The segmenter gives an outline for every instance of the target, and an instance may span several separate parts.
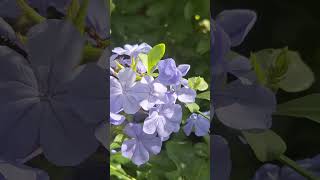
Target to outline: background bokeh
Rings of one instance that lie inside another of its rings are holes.
[[[311,68],[315,74],[316,80],[312,87],[305,91],[298,93],[287,93],[280,90],[277,97],[279,103],[313,93],[320,93],[320,38],[319,34],[320,30],[320,23],[319,2],[314,0],[307,1],[275,0],[262,0],[258,1],[252,0],[212,0],[211,7],[213,17],[223,10],[228,9],[250,9],[256,11],[258,15],[257,21],[254,27],[247,37],[243,44],[234,50],[248,56],[253,52],[268,48],[282,48],[287,46],[291,50],[298,51],[303,59]],[[287,150],[286,155],[295,160],[313,157],[320,152],[320,144],[319,140],[320,130],[320,125],[312,121],[302,118],[298,118],[274,117],[272,129],[280,135],[287,144]],[[252,177],[255,171],[261,164],[257,161],[247,145],[243,145],[237,137],[237,133],[231,130],[226,131],[225,127],[216,127],[216,130],[227,138],[231,146],[233,166],[232,175],[231,179],[237,180],[240,179],[248,179]]]
[[[166,43],[166,57],[174,58],[178,64],[191,64],[191,69],[190,74],[203,76],[207,80],[209,80],[210,59],[210,55],[209,51],[210,47],[210,31],[209,26],[210,4],[210,0],[181,0],[177,1],[167,0],[160,0],[162,1],[152,0],[135,1],[129,0],[113,0],[114,6],[111,17],[112,43],[113,47],[122,46],[125,44],[135,44],[145,42],[153,46],[160,43]]]

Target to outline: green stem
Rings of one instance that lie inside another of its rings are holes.
[[[89,45],[87,45],[84,47],[83,54],[83,59],[82,63],[93,62],[98,61],[103,52],[103,49],[93,47]]]
[[[303,168],[298,164],[297,163],[286,156],[285,155],[281,155],[277,160],[286,165],[290,167],[300,174],[301,175],[303,176],[309,180],[320,180],[320,178],[315,176],[315,175],[310,172],[307,170]]]
[[[16,0],[18,5],[21,9],[26,17],[31,20],[35,23],[40,23],[46,19],[40,15],[25,2],[25,0]]]
[[[209,120],[210,120],[210,117],[209,117],[200,111],[196,112],[198,113],[202,116]]]
[[[128,180],[136,180],[136,179],[128,175],[121,171],[116,167],[110,164],[110,171],[114,173],[114,175],[115,175],[123,179]]]

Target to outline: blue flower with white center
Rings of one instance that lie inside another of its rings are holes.
[[[26,47],[28,54],[28,60],[7,47],[0,46],[0,91],[3,95],[0,99],[0,114],[2,118],[0,121],[0,142],[3,148],[0,149],[0,157],[7,160],[13,160],[20,159],[25,157],[36,149],[41,147],[46,158],[51,162],[58,165],[73,165],[78,164],[95,152],[99,145],[94,135],[94,129],[105,117],[105,110],[108,105],[108,99],[105,93],[108,87],[104,77],[105,73],[104,69],[94,63],[80,66],[84,40],[82,36],[72,24],[68,22],[56,20],[48,20],[33,27],[28,33]]]
[[[152,108],[157,104],[165,104],[167,100],[166,94],[167,90],[167,87],[162,84],[161,83],[154,80],[152,76],[144,76],[140,82],[143,84],[147,85],[149,88],[149,94],[146,99],[145,99],[140,102],[140,106],[145,110],[148,110]]]
[[[203,136],[208,135],[210,127],[210,122],[204,117],[202,115],[193,113],[187,120],[186,124],[183,129],[186,135],[189,136],[193,130],[195,132],[196,136]]]
[[[180,125],[182,117],[182,109],[180,105],[178,104],[163,104],[165,105],[160,105],[149,110],[149,115],[145,120],[143,126],[143,131],[148,134],[152,134],[156,133],[161,137],[167,137],[173,132],[178,132],[180,128]]]
[[[150,89],[148,85],[140,82],[135,82],[136,80],[136,73],[130,68],[123,68],[118,74],[118,79],[112,76],[110,76],[110,109],[111,112],[118,112],[122,110],[122,108],[124,112],[128,114],[132,114],[136,113],[140,109],[140,105],[139,104],[142,100],[147,99],[150,93]]]
[[[124,132],[132,139],[125,140],[122,145],[121,148],[122,155],[132,160],[133,163],[139,166],[145,163],[149,160],[150,156],[150,155],[154,155],[158,154],[161,150],[162,143],[161,138],[157,137],[155,133],[151,134],[147,134],[142,130],[142,126],[139,124],[134,124],[130,123],[125,127]]]

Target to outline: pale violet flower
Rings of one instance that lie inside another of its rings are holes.
[[[53,164],[63,166],[69,166],[78,165],[98,149],[99,144],[94,134],[94,129],[106,116],[105,111],[108,106],[108,98],[105,92],[109,89],[105,77],[105,70],[96,64],[90,63],[79,66],[84,45],[84,39],[76,28],[69,22],[51,19],[43,22],[32,27],[27,34],[27,42],[25,46],[28,57],[27,59],[8,47],[0,46],[0,91],[2,95],[0,99],[0,140],[1,146],[6,148],[0,148],[0,158],[7,160],[13,160],[25,158],[29,154],[38,148],[42,148],[44,156]]]
[[[149,88],[149,94],[146,99],[143,100],[140,104],[140,105],[144,110],[148,110],[155,106],[157,104],[163,104],[167,101],[166,97],[167,87],[160,83],[161,82],[154,81],[153,77],[149,76],[146,76],[142,78],[141,82],[142,84],[146,84]]]
[[[121,147],[121,151],[123,156],[132,160],[133,163],[139,166],[145,163],[149,160],[150,154],[151,154],[155,155],[159,153],[161,149],[162,143],[161,139],[154,134],[147,134],[143,132],[141,124],[134,124],[130,123],[125,127],[124,132],[132,139],[126,140],[124,141]]]
[[[138,45],[139,44],[132,45],[126,44],[123,48],[121,47],[117,47],[112,50],[113,54],[114,53],[110,58],[110,63],[112,67],[115,67],[115,62],[116,58],[117,60],[120,64],[130,66],[132,63],[132,59],[136,59],[137,61],[137,70],[139,73],[143,73],[146,72],[146,68],[145,67],[139,59],[137,59],[137,58],[140,53],[147,54],[152,48],[151,46],[146,43],[143,43]]]
[[[195,102],[196,95],[197,95],[195,90],[191,89],[188,85],[188,80],[182,78],[181,83],[180,85],[174,85],[173,88],[177,96],[177,99],[181,102],[186,103],[190,103]]]
[[[117,47],[112,50],[113,54],[114,52],[116,56],[126,55],[132,58],[132,57],[136,58],[138,55],[138,54],[142,53],[147,54],[152,48],[151,46],[146,43],[143,43],[139,45],[137,44],[133,45],[125,44],[123,48],[121,47]]]
[[[128,68],[123,68],[118,74],[118,79],[112,76],[110,76],[110,111],[113,112],[118,112],[122,110],[122,108],[124,112],[128,114],[133,114],[137,112],[140,108],[139,102],[140,104],[140,102],[148,97],[150,89],[149,89],[148,85],[144,84],[140,82],[135,82],[136,78],[136,74],[132,69]]]
[[[123,115],[111,112],[110,113],[110,123],[114,125],[119,125],[123,123],[125,119],[125,115],[124,117]]]
[[[178,132],[180,128],[180,125],[182,117],[182,109],[180,105],[178,104],[163,104],[165,105],[160,105],[149,110],[149,118],[148,116],[144,122],[143,129],[144,133],[151,134],[157,132],[160,137],[167,137],[173,132]]]
[[[186,135],[188,136],[190,135],[193,130],[197,136],[204,136],[208,134],[209,132],[210,126],[210,122],[204,117],[202,115],[193,113],[187,120],[187,122],[183,129]]]
[[[182,73],[181,72],[176,66],[176,65],[175,61],[171,58],[170,58],[168,59],[167,59],[159,61],[158,66],[159,73],[158,80],[162,83],[166,85],[178,85],[180,82],[182,77]]]

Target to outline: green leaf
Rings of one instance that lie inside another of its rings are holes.
[[[201,93],[196,96],[196,98],[200,99],[204,99],[210,101],[210,91],[206,91],[202,93]]]
[[[284,73],[287,73],[290,62],[290,58],[288,49],[287,47],[283,49],[282,49],[280,53],[277,57],[275,61],[274,65],[278,71],[279,76],[282,76],[286,74]]]
[[[193,16],[194,10],[193,5],[191,1],[188,1],[185,6],[184,9],[184,16],[186,20],[191,20],[191,19]]]
[[[162,44],[159,44],[153,47],[148,54],[148,67],[147,71],[149,74],[161,59],[164,55],[165,51],[165,44],[161,43]]]
[[[254,152],[258,160],[262,162],[272,161],[278,159],[286,150],[286,145],[284,141],[283,141],[281,137],[271,130],[266,130],[262,132],[249,132],[243,131],[242,133],[247,141],[251,148]]]
[[[148,55],[140,53],[138,56],[138,57],[141,61],[147,70],[148,70],[148,66],[149,68],[148,63]]]
[[[135,180],[135,178],[133,178],[126,174],[124,170],[120,167],[119,166],[117,167],[113,165],[110,164],[110,175],[113,175],[121,179],[126,180]]]
[[[126,164],[131,163],[131,160],[123,156],[122,156],[121,152],[116,152],[118,153],[112,153],[110,156],[110,162],[113,164]]]
[[[254,61],[253,66],[256,71],[259,80],[265,81],[263,76],[266,75],[268,87],[275,89],[280,88],[288,92],[297,92],[305,90],[309,88],[313,84],[314,80],[314,75],[310,68],[305,64],[298,53],[294,51],[289,50],[286,48],[281,49],[268,49],[262,50],[253,54],[256,58],[252,57],[250,59]]]
[[[266,84],[267,76],[266,71],[262,68],[257,59],[257,58],[256,54],[252,53],[251,52],[250,58],[251,64],[254,70],[257,77],[259,83],[264,84]]]
[[[200,108],[198,104],[194,103],[187,103],[189,104],[185,104],[187,108],[188,108],[191,113],[199,112]]]
[[[30,20],[35,23],[40,23],[46,20],[47,19],[43,17],[39,14],[32,8],[27,4],[25,0],[16,0],[17,4],[23,13],[23,15],[27,17],[28,20]]]
[[[66,19],[68,19],[72,21],[75,17],[76,17],[80,7],[79,0],[72,0],[70,4],[70,5],[67,10]]]
[[[208,158],[210,153],[210,149],[208,145],[208,144],[200,142],[201,143],[197,143],[194,145],[195,153],[199,156],[204,158]]]
[[[124,139],[124,135],[122,134],[118,134],[114,139],[112,143],[110,144],[110,148],[111,150],[115,149],[120,148],[122,143]]]
[[[167,12],[168,11],[168,7],[165,5],[163,4],[166,2],[160,1],[155,3],[154,3],[150,6],[149,7],[147,11],[146,12],[147,15],[150,16],[158,16],[162,14]]]
[[[167,152],[168,155],[170,159],[174,162],[178,169],[177,171],[170,172],[167,176],[169,175],[175,179],[179,179],[176,177],[182,177],[180,178],[190,180],[203,179],[210,179],[210,172],[209,167],[210,169],[209,159],[207,159],[199,158],[194,152],[194,148],[190,142],[179,142],[171,141],[166,144]]]
[[[201,39],[198,43],[197,45],[196,52],[200,54],[201,55],[202,55],[209,51],[210,49],[210,41],[207,39]]]
[[[74,19],[74,24],[81,33],[84,33],[85,25],[85,19],[87,15],[87,11],[89,3],[89,0],[83,0],[80,7],[78,12],[75,18]]]
[[[292,100],[277,106],[277,110],[275,114],[275,115],[279,115],[290,116],[307,118],[312,120],[318,123],[320,123],[320,94],[312,94],[296,99]]]
[[[208,85],[206,81],[205,82],[204,78],[200,77],[193,77],[188,79],[188,83],[190,87],[191,88],[195,90],[204,91],[208,89]]]
[[[314,80],[314,75],[312,71],[303,61],[298,53],[293,51],[289,51],[288,53],[288,57],[290,61],[288,68],[288,70],[283,80],[279,82],[279,87],[284,90],[288,92],[297,92],[302,91],[307,89],[313,84]]]

